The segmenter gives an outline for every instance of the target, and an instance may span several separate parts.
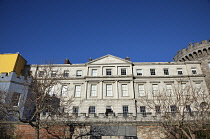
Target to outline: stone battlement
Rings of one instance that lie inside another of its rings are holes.
[[[201,41],[201,43],[198,42],[194,43],[190,43],[188,46],[188,48],[185,48],[181,50],[180,49],[176,55],[175,54],[174,61],[176,62],[191,61],[195,60],[200,57],[202,57],[206,55],[209,55],[210,53],[210,39],[206,40]]]

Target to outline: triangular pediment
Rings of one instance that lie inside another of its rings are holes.
[[[121,58],[111,55],[108,54],[108,55],[101,57],[97,59],[93,60],[87,63],[90,64],[118,64],[116,63],[123,64],[124,62],[124,64],[128,63],[126,64],[131,63],[133,63],[127,60],[125,60]]]

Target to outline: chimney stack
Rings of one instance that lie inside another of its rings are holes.
[[[64,62],[64,64],[71,64],[69,60],[69,59],[66,58]]]
[[[89,61],[92,61],[92,58],[90,56]]]
[[[124,59],[130,61],[130,59],[131,58],[127,57]]]

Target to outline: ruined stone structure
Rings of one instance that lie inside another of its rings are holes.
[[[178,52],[175,56],[174,59],[175,62],[195,61],[200,61],[201,63],[201,67],[202,71],[205,76],[205,78],[207,85],[207,86],[210,91],[210,69],[209,71],[210,63],[210,39],[208,40],[203,40],[200,44],[199,42],[192,44],[194,43],[190,43],[188,47],[189,48],[185,48],[179,51]]]

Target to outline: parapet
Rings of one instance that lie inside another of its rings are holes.
[[[176,62],[191,61],[197,60],[201,57],[203,57],[207,55],[210,55],[210,39],[206,40],[201,41],[201,43],[198,42],[194,43],[190,43],[188,46],[188,47],[178,51],[174,58],[175,63]]]

